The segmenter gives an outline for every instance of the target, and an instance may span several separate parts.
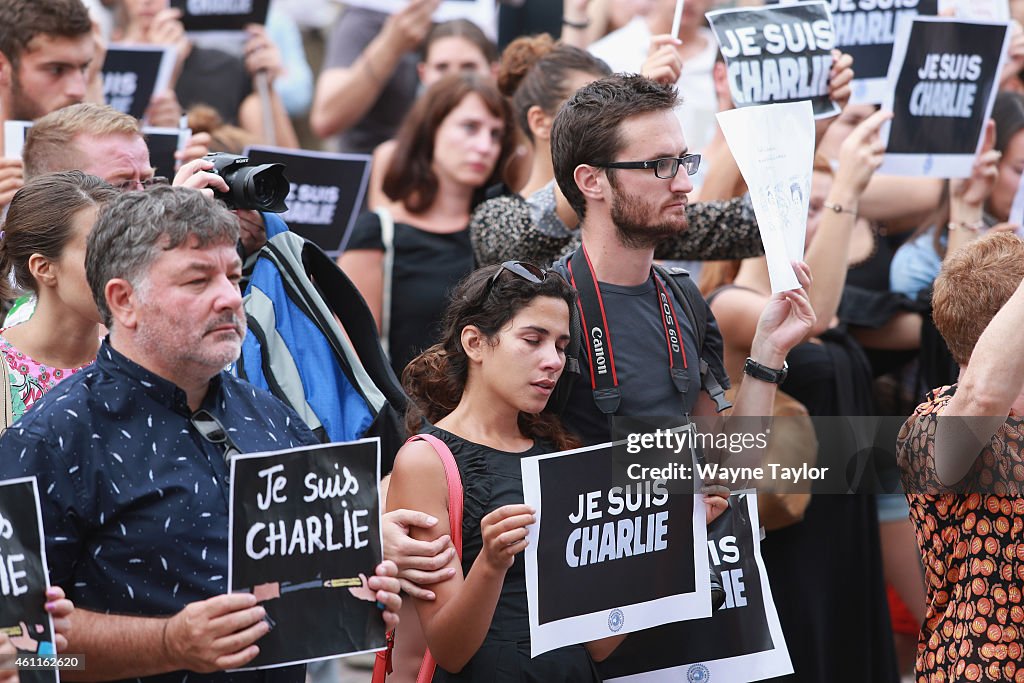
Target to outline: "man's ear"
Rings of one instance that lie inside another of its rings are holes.
[[[580,164],[574,171],[574,179],[580,191],[586,199],[601,200],[605,199],[605,186],[603,169],[587,164]]]
[[[45,257],[38,253],[34,253],[29,257],[28,264],[28,269],[38,285],[42,287],[52,287],[56,285],[57,268],[55,264]]]
[[[478,327],[474,325],[468,325],[462,329],[461,338],[462,347],[470,361],[477,363],[482,362],[484,350],[484,346],[488,344],[488,340]]]
[[[0,88],[9,88],[13,80],[13,72],[14,66],[5,53],[0,52]]]
[[[417,75],[421,84],[423,81],[424,76],[426,69],[426,63],[422,61],[419,61],[416,66]]]
[[[104,288],[104,294],[107,306],[111,313],[112,320],[121,327],[128,329],[133,329],[137,328],[139,299],[136,291],[129,281],[121,278],[113,278],[107,282]]]
[[[553,117],[549,116],[542,108],[537,105],[532,105],[527,112],[527,120],[529,128],[535,140],[550,140],[551,129],[553,121]]]

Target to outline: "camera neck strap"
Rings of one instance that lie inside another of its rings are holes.
[[[577,290],[581,324],[586,341],[586,350],[594,399],[598,408],[602,413],[610,415],[616,412],[621,401],[621,394],[614,359],[613,345],[608,324],[606,310],[593,268],[585,247],[581,246],[569,259],[567,264],[571,283]],[[668,356],[670,378],[677,391],[684,395],[689,388],[688,363],[673,303],[667,287],[653,267],[650,273],[655,283],[655,288]]]

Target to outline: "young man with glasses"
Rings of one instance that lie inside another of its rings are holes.
[[[612,75],[583,87],[562,107],[552,126],[552,152],[556,181],[580,219],[582,247],[555,265],[580,291],[583,338],[579,376],[572,385],[562,418],[587,444],[609,441],[611,416],[712,415],[728,406],[718,389],[730,383],[721,361],[722,338],[709,308],[697,292],[680,298],[681,287],[694,288],[688,277],[654,272],[654,248],[660,241],[687,229],[686,205],[693,186],[689,176],[697,171],[700,155],[690,154],[674,109],[679,101],[676,89],[639,76]],[[770,416],[777,384],[786,376],[785,358],[791,348],[805,338],[815,318],[805,291],[800,289],[776,295],[762,314],[746,371],[750,377],[738,391],[733,415]],[[707,322],[702,344],[692,321],[704,318]],[[797,274],[805,287],[809,282],[809,271],[801,264]],[[694,312],[692,301],[704,310]]]
[[[102,102],[102,85],[96,58],[97,48],[92,32],[92,25],[87,9],[80,0],[4,0],[0,5],[0,121],[15,120],[33,120],[63,107],[89,99]],[[18,188],[23,185],[22,164],[18,158],[2,158],[0,162],[0,207],[6,206]],[[3,134],[0,130],[0,147],[3,142]]]
[[[235,250],[238,222],[222,205],[186,188],[158,187],[146,192],[124,192],[105,210],[89,238],[85,269],[100,315],[110,332],[93,366],[55,388],[0,439],[0,452],[20,456],[0,459],[0,479],[34,474],[40,482],[49,563],[54,583],[65,586],[77,606],[68,651],[86,655],[88,680],[228,681],[222,670],[242,667],[258,653],[258,641],[270,628],[253,594],[226,594],[229,458],[236,453],[250,453],[319,443],[294,412],[276,399],[222,370],[238,356],[246,326],[238,284],[242,266]],[[400,601],[396,566],[385,561],[370,580],[389,627],[395,625]],[[302,683],[304,666],[230,675],[230,681]]]

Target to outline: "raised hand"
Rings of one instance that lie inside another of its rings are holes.
[[[679,39],[668,34],[660,34],[652,37],[648,56],[641,68],[641,74],[650,79],[665,85],[676,84],[684,64],[676,48],[682,44]]]
[[[878,111],[859,123],[842,143],[839,154],[839,165],[834,182],[834,186],[850,194],[843,206],[848,206],[851,201],[856,202],[864,191],[873,174],[882,163],[886,147],[879,134],[881,126],[894,115],[890,112]]]
[[[971,175],[967,178],[950,180],[950,195],[953,200],[958,200],[971,207],[978,207],[982,206],[990,194],[998,176],[998,165],[1002,154],[994,149],[995,139],[995,122],[990,118],[986,123],[982,145],[974,160]]]
[[[809,267],[804,262],[794,262],[793,267],[802,288],[777,293],[772,296],[760,317],[751,348],[751,357],[755,360],[774,367],[780,366],[790,350],[805,339],[815,322],[816,317],[806,291],[811,283],[811,275]]]

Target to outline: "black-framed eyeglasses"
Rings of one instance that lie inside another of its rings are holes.
[[[170,179],[162,176],[156,176],[143,180],[126,180],[112,185],[116,189],[122,192],[131,191],[135,190],[137,186],[141,186],[141,190],[147,190],[153,187],[170,184]]]
[[[681,166],[690,177],[697,172],[701,159],[701,154],[688,154],[681,157],[667,157],[646,161],[624,162],[610,162],[603,164],[591,164],[601,168],[630,169],[654,169],[656,177],[663,179],[673,179]]]
[[[521,261],[504,261],[499,267],[489,280],[484,297],[485,299],[489,296],[494,285],[503,272],[507,271],[529,282],[537,284],[542,283],[548,273],[548,271],[532,263]]]
[[[190,419],[192,425],[206,441],[221,446],[223,450],[223,456],[226,462],[232,457],[241,453],[217,418],[204,408],[194,412]]]

